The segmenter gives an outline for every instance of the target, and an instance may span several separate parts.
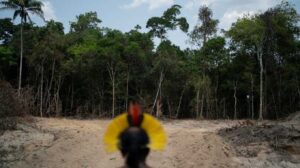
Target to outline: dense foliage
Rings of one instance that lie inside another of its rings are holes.
[[[70,22],[70,30],[67,34],[61,22],[49,21],[41,27],[25,22],[15,26],[10,18],[0,19],[0,79],[10,82],[14,88],[18,88],[20,57],[20,41],[22,37],[24,41],[24,50],[22,85],[21,95],[26,93],[27,104],[32,104],[31,114],[42,116],[113,116],[122,112],[127,109],[127,105],[130,100],[137,99],[141,101],[146,111],[150,112],[161,111],[165,117],[176,118],[263,118],[277,119],[300,109],[300,39],[299,16],[293,6],[284,2],[257,15],[245,16],[237,20],[228,31],[217,33],[218,20],[213,19],[213,11],[204,6],[199,9],[199,23],[188,33],[189,26],[185,18],[180,16],[180,5],[175,5],[166,10],[162,16],[150,18],[147,23],[148,32],[140,32],[140,25],[125,33],[118,30],[102,27],[96,12],[90,12],[77,16],[75,21]],[[197,49],[181,49],[168,40],[167,33],[177,28],[189,34],[192,44],[197,44]],[[160,44],[155,48],[153,41],[155,37],[161,38]],[[20,36],[22,26],[24,35]]]

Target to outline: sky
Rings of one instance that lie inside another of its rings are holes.
[[[124,32],[128,32],[138,24],[142,27],[142,31],[149,31],[145,27],[148,19],[154,16],[161,16],[164,11],[173,4],[178,4],[182,6],[181,12],[181,16],[186,17],[190,27],[189,32],[198,23],[197,18],[198,10],[201,5],[206,5],[212,9],[214,18],[219,20],[218,28],[227,30],[231,25],[234,22],[240,17],[246,14],[253,14],[258,12],[262,12],[269,8],[279,4],[282,0],[42,0],[44,4],[43,9],[46,20],[52,19],[63,23],[65,28],[65,32],[68,32],[70,28],[70,21],[75,21],[77,15],[91,11],[97,12],[98,16],[102,21],[101,26],[107,27],[120,30]],[[188,43],[188,35],[177,30],[168,33],[168,38],[175,44],[179,46],[183,49],[188,47],[192,47],[190,43]],[[8,17],[12,17],[13,13],[10,11],[0,11],[0,18]],[[287,0],[292,3],[300,14],[300,0]],[[44,24],[41,19],[33,17],[34,22],[40,25]],[[154,42],[158,43],[157,38]],[[18,22],[19,20],[14,21]]]

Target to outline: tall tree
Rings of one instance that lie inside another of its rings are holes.
[[[111,91],[112,99],[112,108],[111,106],[112,113],[112,117],[114,117],[116,113],[116,103],[117,97],[116,97],[118,81],[118,77],[119,77],[121,72],[125,72],[121,70],[125,67],[124,63],[121,58],[124,54],[124,49],[126,42],[126,38],[122,32],[115,30],[108,30],[106,33],[104,38],[102,39],[100,44],[103,46],[100,50],[101,54],[105,58],[107,71],[109,75],[111,83],[112,93]]]
[[[243,18],[238,20],[231,28],[227,33],[237,45],[248,46],[250,46],[250,49],[254,50],[256,53],[257,58],[260,69],[260,81],[260,89],[259,93],[260,97],[259,110],[259,119],[262,120],[263,118],[263,114],[264,86],[264,80],[263,76],[264,74],[263,53],[263,47],[265,36],[265,28],[264,23],[261,19],[256,16],[250,17],[246,16]]]
[[[202,90],[201,97],[201,113],[200,117],[202,117],[203,112],[204,108],[204,104],[205,96],[206,98],[209,94],[209,86],[206,86],[206,89],[201,89],[199,83],[203,85],[204,84],[208,84],[205,82],[210,80],[206,80],[207,62],[208,59],[205,50],[206,50],[204,47],[209,39],[209,37],[214,36],[217,31],[217,25],[219,21],[212,18],[213,14],[212,10],[206,6],[201,6],[199,9],[198,18],[198,22],[199,22],[189,34],[192,43],[197,45],[199,47],[203,47],[202,51],[198,52],[195,56],[199,58],[196,58],[198,66],[200,64],[204,65],[196,72],[196,75],[201,75],[202,73],[202,77],[199,76],[195,79],[200,80],[205,80],[202,82],[194,82],[196,91],[197,92],[196,105],[197,114],[199,114],[199,102],[200,98],[199,93],[200,93],[200,89]],[[209,45],[208,47],[205,48],[209,48]]]
[[[216,19],[213,19],[213,13],[211,9],[206,6],[201,6],[199,9],[198,18],[199,22],[194,28],[190,34],[191,42],[199,46],[204,46],[210,36],[214,35],[217,31],[217,24],[220,22]]]
[[[183,32],[187,32],[189,27],[189,25],[187,22],[186,18],[177,16],[180,15],[181,11],[180,12],[181,6],[179,5],[173,5],[173,6],[166,10],[161,17],[153,17],[148,20],[146,26],[146,28],[150,28],[149,34],[150,33],[155,37],[157,37],[161,39],[161,40],[165,40],[167,39],[166,35],[168,30],[174,30],[178,28],[179,27]]]
[[[263,46],[264,58],[264,86],[265,94],[264,103],[267,106],[264,106],[265,116],[277,118],[279,113],[283,114],[289,111],[295,111],[293,104],[297,104],[297,90],[295,86],[298,85],[297,79],[299,79],[296,68],[298,63],[295,53],[297,52],[296,45],[299,38],[300,29],[299,24],[300,17],[293,5],[285,1],[284,1],[279,4],[258,15],[259,18],[264,22],[265,30],[265,38]],[[289,73],[290,77],[286,78]],[[285,94],[282,93],[284,89]],[[290,100],[288,103],[285,101]]]
[[[180,12],[181,6],[175,4],[165,11],[161,17],[154,17],[150,18],[147,22],[146,28],[150,28],[150,29],[149,33],[153,35],[152,36],[160,38],[161,42],[164,40],[168,40],[167,39],[166,35],[168,30],[174,30],[178,28],[184,32],[188,32],[189,25],[187,22],[186,18],[177,16],[180,15],[181,11]],[[161,93],[161,87],[163,80],[165,76],[165,72],[164,67],[160,67],[160,76],[159,81],[158,88],[153,105],[152,111],[153,113],[156,104],[159,93]],[[162,57],[160,53],[159,52],[160,58]]]
[[[39,88],[40,96],[40,115],[41,117],[45,115],[44,112],[46,110],[48,116],[52,112],[59,116],[59,112],[60,110],[57,105],[57,102],[54,103],[54,101],[58,101],[59,93],[58,88],[62,87],[58,85],[60,81],[58,75],[56,75],[58,70],[59,65],[64,56],[63,39],[64,32],[63,31],[63,27],[62,23],[52,21],[47,22],[47,25],[41,28],[38,33],[38,38],[37,36],[39,42],[35,44],[32,53],[28,59],[28,63],[36,72],[36,76],[40,76],[40,84]],[[52,91],[54,92],[52,95]]]
[[[102,21],[97,17],[97,13],[95,12],[88,12],[84,14],[80,14],[79,16],[76,16],[76,20],[75,22],[71,22],[70,25],[71,32],[82,32],[88,29],[99,29],[99,25]]]
[[[30,17],[30,14],[34,14],[45,20],[43,14],[42,8],[43,4],[41,1],[33,0],[2,0],[4,1],[0,1],[0,5],[4,6],[0,8],[0,10],[14,10],[13,20],[14,19],[19,16],[21,19],[21,40],[20,60],[19,75],[18,94],[20,97],[20,93],[22,81],[22,76],[23,56],[23,24],[27,22],[28,19],[31,23],[32,21]]]

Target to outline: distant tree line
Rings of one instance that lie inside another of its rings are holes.
[[[150,18],[146,25],[148,32],[142,32],[139,25],[135,26],[131,31],[125,32],[101,26],[101,21],[96,12],[88,12],[77,16],[75,20],[70,23],[70,31],[65,33],[63,24],[53,20],[47,21],[45,26],[38,26],[28,20],[26,9],[31,10],[35,9],[35,13],[43,18],[41,8],[42,3],[33,0],[17,1],[7,0],[1,2],[0,9],[12,9],[16,12],[13,17],[0,19],[0,79],[9,82],[17,89],[19,86],[19,96],[21,100],[29,105],[31,115],[47,117],[58,116],[95,116],[106,117],[114,116],[125,111],[130,100],[138,100],[143,104],[145,111],[160,116],[171,118],[204,118],[211,119],[228,118],[277,119],[285,116],[300,109],[300,39],[299,16],[293,5],[283,2],[264,12],[251,15],[246,15],[236,21],[228,31],[223,30],[218,31],[218,20],[213,18],[213,11],[204,5],[199,8],[198,23],[189,32],[189,25],[185,18],[181,16],[181,5],[173,5],[160,16]],[[193,49],[189,48],[182,50],[168,39],[167,33],[177,29],[188,34]],[[12,20],[19,16],[22,18],[20,24],[13,24]],[[154,47],[154,38],[158,38],[160,42],[158,46]],[[16,2],[27,2],[22,4]]]

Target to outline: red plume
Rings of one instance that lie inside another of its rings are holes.
[[[141,108],[139,103],[133,102],[135,103],[130,103],[129,108],[129,115],[131,115],[133,124],[134,126],[138,126],[138,125],[140,121],[139,122],[140,117],[139,117],[141,114]]]

